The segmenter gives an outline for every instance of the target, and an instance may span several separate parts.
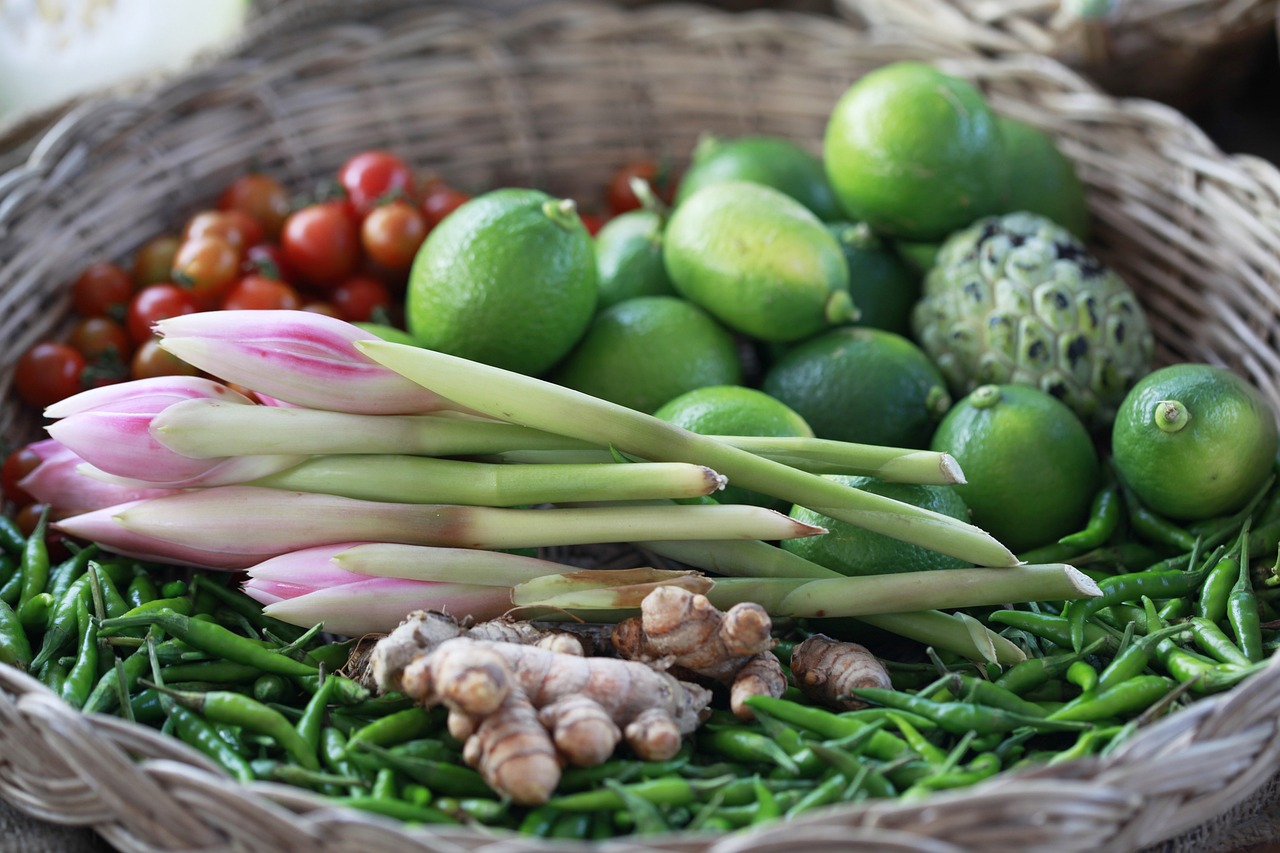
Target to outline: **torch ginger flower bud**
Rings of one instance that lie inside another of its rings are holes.
[[[372,335],[345,321],[315,313],[284,310],[222,310],[171,317],[156,324],[162,348],[201,370],[261,394],[287,403],[317,409],[366,414],[415,414],[454,408],[450,402],[374,361],[355,348],[354,341],[371,339]]]
[[[40,458],[40,463],[16,484],[37,500],[51,507],[52,517],[59,518],[103,508],[135,500],[172,494],[173,489],[141,488],[104,482],[83,472],[84,460],[54,438],[31,443],[28,447]]]

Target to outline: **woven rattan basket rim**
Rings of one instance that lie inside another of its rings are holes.
[[[763,12],[735,16],[700,7],[666,6],[627,11],[590,3],[476,5],[364,3],[353,9],[335,2],[282,9],[232,58],[140,97],[87,101],[43,138],[23,165],[0,178],[0,391],[9,399],[12,361],[29,343],[57,330],[68,315],[66,295],[49,286],[56,270],[31,254],[32,235],[68,269],[111,249],[127,253],[186,201],[166,210],[128,209],[139,221],[113,222],[100,233],[62,209],[68,189],[85,191],[121,151],[174,160],[169,170],[181,174],[187,149],[164,150],[157,112],[204,132],[234,119],[243,100],[298,112],[272,114],[286,166],[302,174],[327,155],[323,140],[288,136],[307,116],[299,107],[323,101],[329,90],[288,89],[299,72],[373,79],[385,54],[404,51],[460,88],[477,68],[503,107],[502,161],[525,180],[558,180],[564,173],[532,159],[548,129],[540,113],[520,110],[531,99],[562,122],[549,93],[561,67],[655,75],[691,54],[690,68],[732,70],[716,83],[741,100],[733,108],[781,116],[774,127],[821,126],[799,93],[780,90],[766,108],[733,84],[758,64],[764,90],[790,66],[826,63],[847,81],[850,66],[924,57],[983,84],[997,109],[1055,132],[1089,184],[1104,256],[1127,263],[1125,271],[1148,296],[1163,360],[1204,359],[1229,364],[1250,376],[1280,411],[1280,309],[1273,295],[1280,280],[1280,174],[1258,159],[1224,156],[1182,115],[1158,104],[1119,101],[1102,95],[1060,64],[1035,56],[987,60],[915,39],[904,44],[805,15]],[[1272,667],[1226,694],[1205,700],[1143,731],[1108,759],[1068,763],[916,803],[884,802],[832,808],[780,826],[720,837],[687,835],[609,842],[593,849],[742,851],[847,849],[853,842],[884,850],[1134,850],[1210,820],[1263,787],[1280,754],[1280,684]],[[0,667],[0,794],[34,815],[94,827],[122,850],[236,849],[274,851],[580,850],[587,844],[543,842],[463,828],[415,829],[347,809],[336,809],[294,788],[231,783],[181,744],[118,720],[78,715],[22,673]],[[642,127],[643,137],[593,162],[585,145],[563,155],[580,166],[579,186],[593,186],[622,151],[688,143],[702,127],[669,139]],[[11,440],[34,435],[37,426],[8,404],[0,415],[0,433]],[[693,94],[646,91],[636,84],[637,109],[678,109],[661,97]],[[198,149],[210,158],[225,146],[233,163],[237,139],[220,137]],[[115,211],[107,187],[100,196],[76,196],[97,211]],[[460,156],[453,164],[479,178],[499,178]],[[77,229],[74,244],[50,226],[68,221]],[[413,144],[404,128],[388,127],[385,139]],[[686,79],[697,72],[680,67],[665,70]],[[547,92],[534,86],[546,74]]]

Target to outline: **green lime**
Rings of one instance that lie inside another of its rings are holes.
[[[647,296],[622,301],[600,312],[570,355],[550,373],[553,382],[648,414],[679,394],[704,386],[741,384],[743,376],[736,343],[731,333],[695,304],[675,296]]]
[[[715,183],[727,181],[745,181],[769,186],[784,193],[802,204],[825,222],[843,217],[827,178],[821,159],[790,140],[771,136],[748,136],[729,139],[706,135],[699,140],[693,152],[690,165],[681,179],[675,199],[677,206],[698,190]]]
[[[1100,482],[1100,463],[1089,433],[1080,418],[1064,403],[1040,389],[1022,385],[983,385],[955,403],[938,426],[929,449],[951,454],[959,464],[968,482],[955,487],[971,510],[973,523],[991,534],[1017,553],[1052,542],[1083,525]]]
[[[638,209],[623,213],[609,220],[595,236],[595,249],[598,278],[599,298],[597,310],[601,310],[629,298],[656,295],[675,295],[662,258],[662,234],[665,224],[665,216],[655,211]]]
[[[935,241],[920,242],[903,240],[895,240],[893,244],[894,250],[898,256],[907,267],[918,275],[922,276],[926,274],[935,266],[942,243]]]
[[[1112,454],[1117,473],[1141,501],[1153,510],[1174,519],[1203,519],[1240,509],[1271,474],[1278,444],[1275,414],[1256,387],[1224,367],[1193,363],[1172,365],[1157,369],[1138,381],[1121,402],[1112,430]]]
[[[998,121],[981,93],[970,84],[919,62],[897,62],[873,71],[852,84],[836,104],[828,120],[824,140],[824,162],[828,177],[847,218],[866,222],[879,233],[918,241],[938,240],[978,218],[1002,210],[1007,184],[1007,166]]]
[[[829,228],[838,241],[844,253],[849,270],[849,292],[859,313],[856,325],[878,328],[906,336],[910,333],[911,312],[921,293],[920,279],[898,257],[865,223],[830,223]]]
[[[702,435],[737,435],[783,437],[813,437],[813,431],[799,415],[784,404],[760,390],[738,385],[722,385],[698,388],[684,393],[668,401],[653,413],[657,417]],[[712,496],[720,503],[750,504],[784,511],[789,506],[785,501],[730,485]]]
[[[1023,122],[1005,117],[998,117],[1009,165],[1009,195],[1003,210],[1007,212],[1028,211],[1045,216],[1068,230],[1081,240],[1087,240],[1089,232],[1089,213],[1084,188],[1071,161],[1063,155],[1049,135]]]
[[[407,332],[393,326],[379,323],[362,321],[352,323],[357,327],[377,337],[387,341],[409,345],[420,346],[419,342]]]
[[[594,314],[597,297],[597,271],[592,240],[570,200],[559,200],[537,190],[509,188],[491,191],[465,203],[433,228],[414,259],[406,291],[407,330],[425,347],[523,373],[538,375],[562,358],[580,338]]]
[[[781,545],[784,549],[846,576],[859,576],[972,567],[970,563],[832,518],[797,505],[790,513],[792,518],[827,528],[828,532],[822,535],[782,541]],[[828,475],[828,478],[859,489],[937,512],[967,522],[969,509],[954,487],[883,482],[869,477],[837,475]]]
[[[780,356],[767,371],[760,387],[799,413],[820,438],[895,447],[924,449],[951,400],[940,371],[912,341],[889,331],[861,327],[836,328],[800,344]]]
[[[673,213],[664,235],[664,263],[677,292],[709,311],[729,328],[760,340],[776,342],[799,340],[827,327],[849,321],[857,314],[848,293],[848,269],[839,245],[818,217],[798,202],[772,187],[739,181],[714,183],[690,195]]]

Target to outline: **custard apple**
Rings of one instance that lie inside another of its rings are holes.
[[[1149,371],[1155,344],[1142,306],[1120,276],[1101,262],[1072,234],[1043,216],[1021,212],[984,218],[948,237],[939,250],[935,264],[926,277],[921,298],[913,308],[912,329],[918,341],[943,372],[955,396],[961,397],[982,384],[1020,383],[1037,387],[1063,400],[1094,430],[1108,426],[1127,390]]]

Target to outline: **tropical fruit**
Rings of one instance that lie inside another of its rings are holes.
[[[684,173],[675,197],[675,204],[679,205],[698,190],[714,183],[735,180],[762,184],[779,190],[802,204],[824,221],[833,221],[842,215],[827,178],[821,159],[789,140],[771,136],[747,136],[730,139],[705,134],[694,148],[689,168]]]
[[[1009,190],[1004,209],[1009,212],[1026,211],[1043,215],[1065,228],[1081,240],[1088,239],[1090,222],[1084,187],[1071,161],[1066,158],[1047,134],[1023,122],[1002,116],[998,118],[1008,158],[1009,170]]]
[[[911,311],[920,294],[920,276],[911,270],[886,243],[864,223],[834,222],[829,227],[844,253],[849,272],[849,292],[858,311],[857,325],[879,328],[902,335],[909,335]]]
[[[598,311],[629,298],[657,295],[675,295],[662,258],[662,235],[666,218],[656,210],[638,209],[622,213],[608,220],[596,235],[594,241],[598,280]]]

